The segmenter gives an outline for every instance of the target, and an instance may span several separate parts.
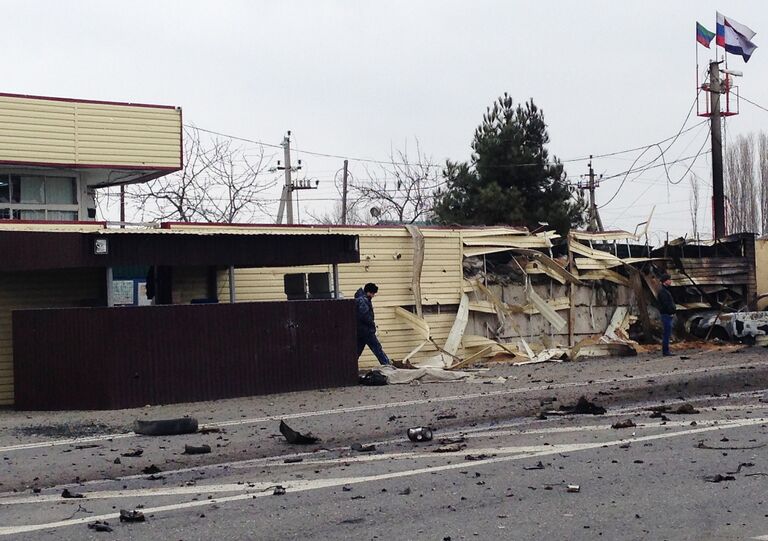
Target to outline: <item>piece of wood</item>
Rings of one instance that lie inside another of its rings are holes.
[[[410,224],[405,226],[413,240],[413,258],[412,281],[412,287],[415,303],[416,313],[419,317],[423,317],[422,305],[421,282],[421,278],[424,260],[424,251],[425,243],[423,234],[417,226]]]
[[[466,366],[475,360],[483,356],[487,353],[493,349],[492,346],[488,346],[474,354],[466,358],[458,363],[451,366],[448,370],[455,370],[460,369]]]
[[[556,331],[560,332],[567,324],[566,320],[557,314],[556,310],[540,297],[534,290],[529,281],[526,281],[525,291],[528,298],[536,307],[544,318],[552,324]]]
[[[430,340],[431,334],[430,326],[424,319],[398,306],[399,307],[395,307],[395,312],[396,316],[408,322],[417,332],[422,340],[426,341]]]

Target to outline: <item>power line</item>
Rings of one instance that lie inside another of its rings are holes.
[[[367,163],[390,166],[394,165],[407,166],[415,164],[404,162],[399,162],[391,160],[383,160],[368,158],[362,158],[329,153],[317,152],[294,148],[294,151],[315,156]],[[705,120],[689,128],[680,130],[674,135],[650,144],[623,150],[593,155],[592,159],[605,158],[647,149],[656,145],[662,144],[671,140],[675,140],[681,135],[694,129],[707,121]],[[184,124],[186,128],[195,129],[210,134],[263,146],[282,149],[282,146],[264,142],[259,140],[237,136],[188,124]],[[553,161],[525,163],[518,163],[500,164],[495,167],[526,167],[544,165],[552,166],[576,162],[589,161],[589,156]],[[442,169],[444,165],[432,164],[420,164],[424,167]]]
[[[748,103],[764,111],[768,112],[768,108],[762,106],[748,99],[747,98],[740,94],[738,99],[742,99]]]

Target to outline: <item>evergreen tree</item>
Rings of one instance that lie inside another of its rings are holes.
[[[436,195],[435,216],[440,223],[470,225],[494,225],[498,224],[523,225],[537,229],[539,222],[546,222],[561,234],[565,234],[570,228],[583,224],[584,202],[573,199],[573,191],[566,182],[563,166],[555,157],[550,158],[546,145],[550,142],[543,113],[531,100],[514,108],[512,98],[505,93],[484,114],[482,124],[475,130],[470,163],[447,162],[443,174],[446,184]]]

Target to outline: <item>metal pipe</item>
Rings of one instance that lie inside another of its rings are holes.
[[[228,269],[229,283],[229,291],[230,303],[236,302],[235,281],[234,266],[230,265]]]

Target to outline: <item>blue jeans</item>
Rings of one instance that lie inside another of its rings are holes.
[[[381,365],[386,365],[390,364],[390,360],[384,352],[382,347],[375,333],[367,332],[358,332],[357,337],[357,348],[358,358],[362,353],[366,345],[369,347],[378,360]]]
[[[663,354],[668,355],[671,353],[669,347],[673,321],[675,315],[665,314],[661,314],[661,316],[663,327],[662,352]]]

